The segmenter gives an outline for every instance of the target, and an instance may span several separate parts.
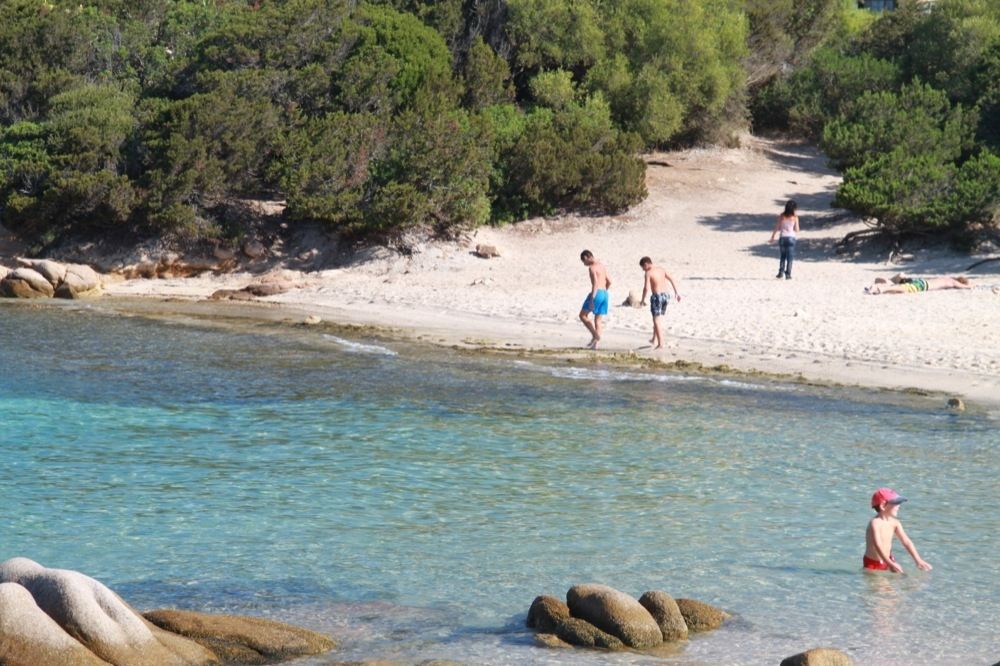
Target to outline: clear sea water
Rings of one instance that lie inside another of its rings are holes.
[[[407,343],[349,339],[320,330],[259,324],[221,327],[109,315],[87,307],[34,307],[6,303],[0,309],[0,559],[25,555],[47,566],[79,570],[103,581],[140,609],[169,606],[270,616],[328,632],[343,642],[340,651],[304,664],[379,657],[413,663],[435,658],[470,664],[776,664],[784,657],[814,646],[839,646],[861,664],[991,664],[998,660],[1000,505],[1000,422],[985,411],[947,414],[938,402],[857,390],[815,389],[753,380],[729,381],[593,365],[422,349]],[[724,627],[658,655],[554,651],[536,647],[522,625],[529,604],[540,593],[562,596],[573,583],[601,582],[636,595],[653,588],[714,603],[735,615]],[[900,546],[895,550],[908,575],[862,574],[860,567],[869,496],[885,484],[911,498],[899,515],[933,572],[918,572]]]

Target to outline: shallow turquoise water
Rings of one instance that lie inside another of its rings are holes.
[[[0,501],[5,510],[0,559],[25,555],[46,565],[80,570],[110,585],[139,608],[172,606],[264,614],[329,631],[345,640],[339,658],[452,659],[467,663],[645,663],[770,664],[810,646],[831,645],[847,650],[859,664],[991,664],[998,659],[994,624],[1000,613],[997,421],[987,415],[953,415],[904,399],[761,383],[756,384],[429,351],[401,344],[349,341],[310,330],[278,334],[263,326],[228,330],[174,325],[77,309],[10,306],[0,307]],[[602,582],[637,595],[650,588],[709,601],[736,615],[724,629],[692,640],[673,656],[554,653],[533,647],[522,627],[526,609],[537,593],[560,595],[577,582]],[[890,485],[911,498],[899,515],[934,572],[920,574],[897,545],[907,577],[859,573],[869,496],[880,485]]]

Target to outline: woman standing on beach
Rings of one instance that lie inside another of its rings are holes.
[[[780,233],[779,246],[780,251],[779,270],[776,278],[791,279],[791,273],[797,234],[799,230],[799,219],[796,213],[797,203],[793,200],[789,200],[785,206],[784,212],[779,216],[769,242],[774,242],[776,235]]]

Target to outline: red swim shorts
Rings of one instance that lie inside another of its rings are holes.
[[[889,569],[888,563],[878,560],[872,559],[866,556],[863,556],[863,568],[867,570],[877,570],[881,571]],[[894,558],[890,553],[890,560],[895,562]]]

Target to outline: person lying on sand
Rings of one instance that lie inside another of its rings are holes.
[[[865,292],[871,295],[916,293],[934,290],[957,289],[971,289],[968,278],[962,277],[941,277],[939,278],[901,278],[898,284],[889,284],[884,281],[880,283],[877,279],[875,284],[865,288]]]

